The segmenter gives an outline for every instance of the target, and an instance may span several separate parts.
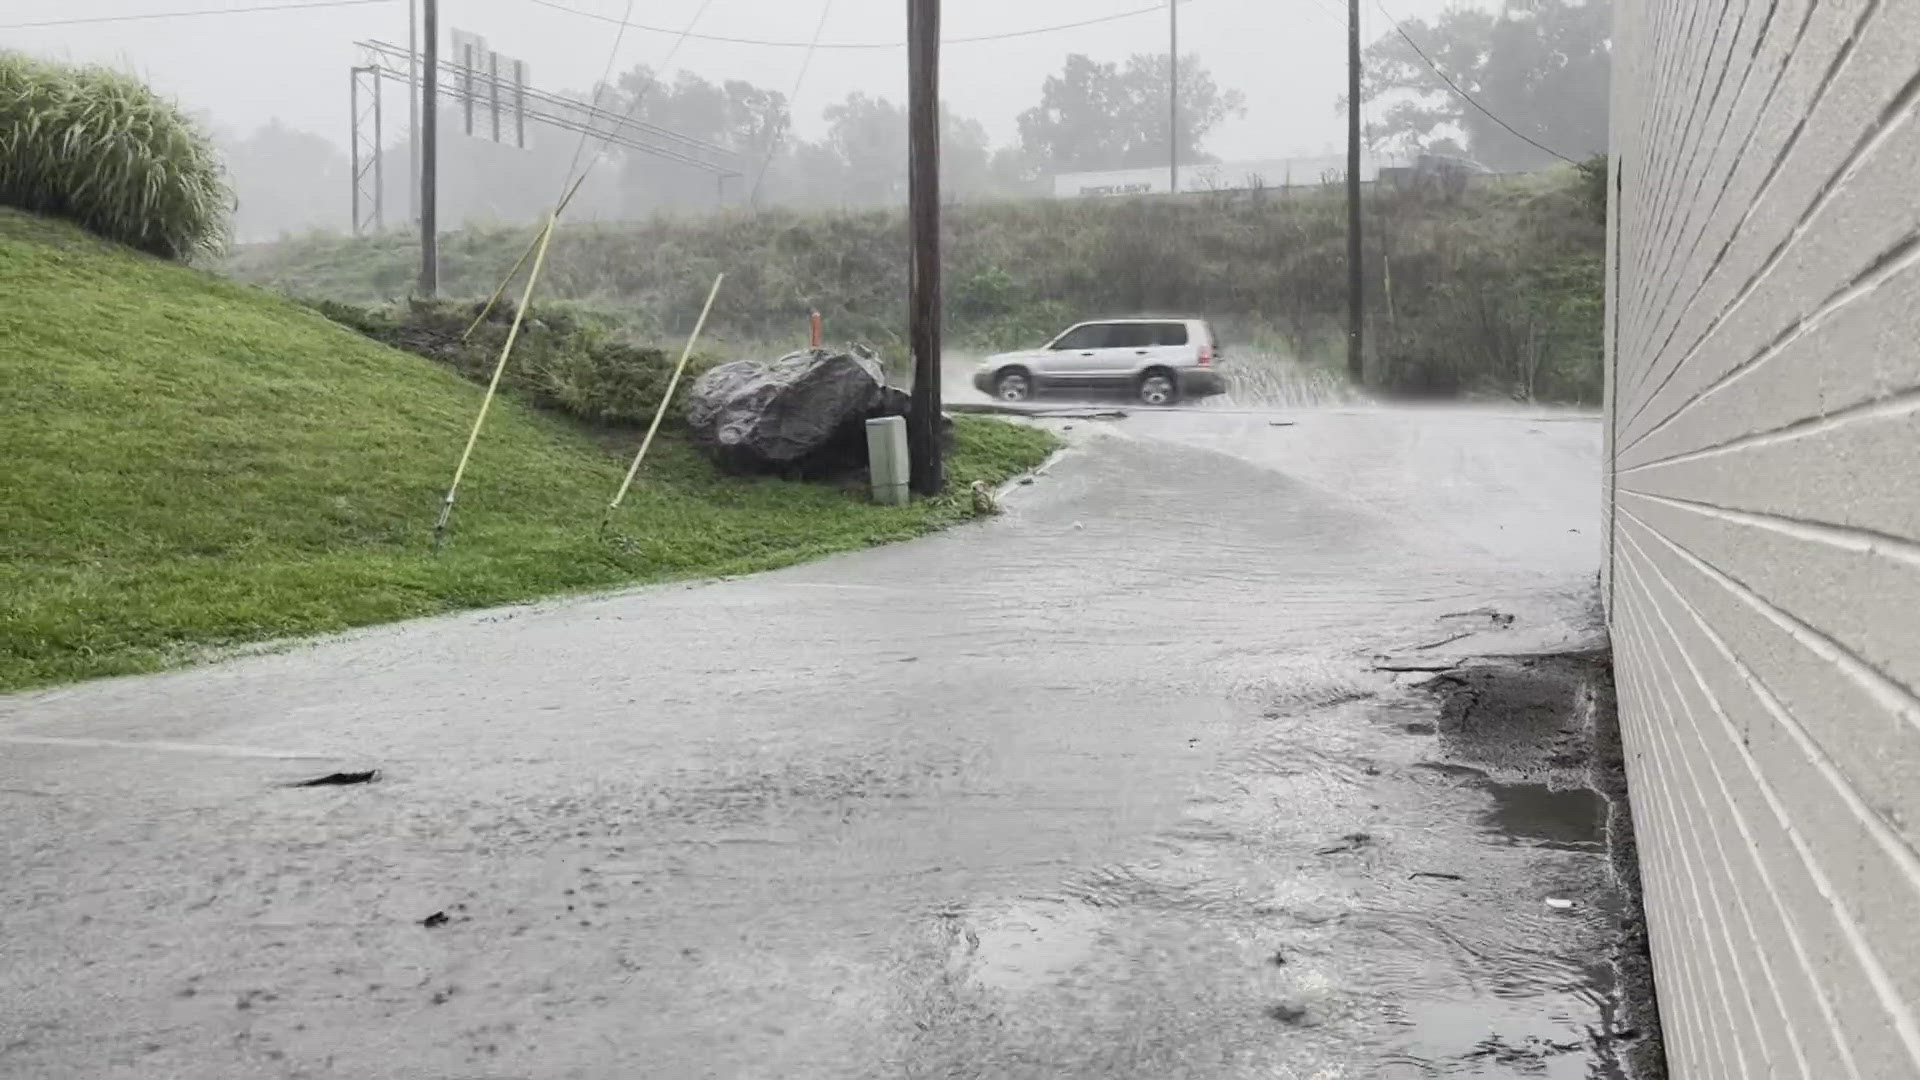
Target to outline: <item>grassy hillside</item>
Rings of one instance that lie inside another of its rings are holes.
[[[481,392],[452,371],[369,341],[286,299],[133,253],[46,220],[0,209],[0,525],[0,689],[155,668],[206,650],[601,585],[768,568],[836,550],[917,535],[968,513],[954,496],[904,509],[875,508],[847,488],[727,478],[669,438],[605,540],[595,529],[636,439],[630,432],[594,432],[509,399],[497,406],[463,489],[452,544],[438,557],[429,551],[430,525]],[[1001,479],[1037,462],[1053,445],[1043,432],[970,420],[951,468],[956,490],[975,479]]]
[[[946,214],[946,288],[953,346],[976,349],[1032,346],[1072,321],[1094,315],[1149,311],[1194,312],[1214,317],[1243,345],[1253,340],[1303,360],[1338,360],[1344,347],[1346,219],[1342,195],[1318,190],[1306,193],[1233,193],[1182,199],[1046,201],[955,206]],[[1372,306],[1370,381],[1389,390],[1443,393],[1477,391],[1592,403],[1599,400],[1604,228],[1578,171],[1570,170],[1476,186],[1452,199],[1433,192],[1375,192],[1370,196],[1367,268]],[[730,276],[714,327],[720,339],[798,341],[810,307],[823,311],[831,338],[864,339],[898,356],[904,349],[907,236],[900,212],[812,213],[770,212],[569,227],[555,240],[545,281],[549,292],[617,314],[645,336],[682,333],[697,313],[705,284],[721,269]],[[411,287],[417,256],[412,237],[391,234],[363,239],[312,237],[243,249],[228,264],[235,276],[300,295],[364,303],[399,298]],[[530,229],[493,227],[451,233],[443,243],[443,290],[454,296],[485,296],[524,248]]]

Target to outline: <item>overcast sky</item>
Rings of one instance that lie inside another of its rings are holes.
[[[353,41],[370,37],[405,43],[408,0],[385,0],[353,6],[24,28],[19,23],[313,2],[309,0],[0,0],[0,46],[124,67],[232,130],[248,131],[274,118],[346,145],[348,69],[357,60]],[[1209,149],[1231,161],[1324,152],[1345,137],[1334,103],[1344,88],[1344,0],[1187,0],[1180,12],[1181,52],[1198,54],[1220,82],[1247,94],[1248,114],[1215,136]],[[992,43],[953,44],[945,50],[943,92],[954,109],[982,121],[998,143],[1013,139],[1015,114],[1036,102],[1041,84],[1072,51],[1112,60],[1167,47],[1168,20],[1164,9],[1105,23]],[[531,0],[441,0],[441,27],[483,34],[495,50],[527,60],[534,85],[551,90],[589,88],[607,63],[627,0],[551,0],[556,4],[613,18],[612,23],[542,6]],[[857,89],[904,100],[905,50],[819,50],[795,100],[800,132],[817,134],[821,108]],[[1148,7],[1153,0],[947,0],[944,17],[948,39],[1069,23]],[[785,93],[792,90],[806,50],[695,40],[683,46],[672,65],[714,79],[743,78]],[[717,35],[804,42],[812,36],[822,10],[820,0],[712,0],[696,30]],[[822,42],[897,42],[904,38],[906,0],[832,0]],[[661,64],[674,37],[633,28],[620,44],[617,67]],[[632,0],[632,22],[679,28],[701,7],[701,0]],[[1398,18],[1430,17],[1462,0],[1384,0]],[[1369,41],[1390,28],[1376,0],[1365,0],[1362,31]]]

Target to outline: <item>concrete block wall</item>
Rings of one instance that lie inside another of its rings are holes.
[[[1656,969],[1671,1066],[1678,1078],[1908,1080],[1920,1077],[1920,473],[1920,0],[1615,0],[1614,191],[1608,321],[1611,556],[1606,581]]]

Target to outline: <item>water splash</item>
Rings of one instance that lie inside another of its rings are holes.
[[[1225,367],[1233,379],[1230,394],[1212,400],[1224,407],[1302,409],[1337,407],[1371,403],[1371,399],[1342,373],[1328,366],[1306,362],[1275,351],[1255,349],[1234,351]]]

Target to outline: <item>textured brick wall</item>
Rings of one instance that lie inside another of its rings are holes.
[[[1920,0],[1616,0],[1615,196],[1609,313],[1612,560],[1606,580],[1668,1054],[1677,1077],[1909,1080],[1920,1074],[1920,487]]]

